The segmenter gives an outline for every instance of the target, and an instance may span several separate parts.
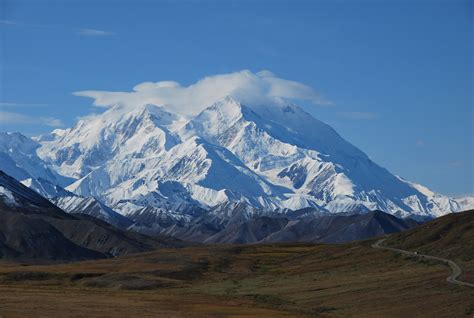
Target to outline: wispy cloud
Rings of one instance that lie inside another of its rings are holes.
[[[111,36],[115,34],[112,32],[102,30],[92,29],[87,29],[81,28],[83,29],[76,29],[76,33],[79,35],[84,36],[97,36],[95,37]]]
[[[362,112],[353,111],[349,112],[340,112],[339,114],[343,117],[348,119],[357,120],[370,120],[378,118],[378,116],[376,113],[370,112]]]
[[[456,160],[452,161],[448,164],[452,167],[458,168],[463,166],[463,161],[459,160]]]
[[[53,127],[60,127],[65,126],[60,119],[52,117],[35,117],[13,112],[0,111],[0,123],[5,124],[39,124],[48,126]]]
[[[188,86],[184,86],[177,82],[173,81],[147,82],[136,85],[131,92],[89,91],[74,92],[74,95],[92,98],[95,106],[104,107],[109,107],[119,104],[128,109],[145,104],[151,104],[160,105],[186,116],[196,115],[206,107],[227,96],[233,96],[248,104],[260,104],[268,102],[273,102],[297,100],[305,100],[314,104],[327,106],[332,104],[311,87],[301,83],[281,78],[269,71],[263,71],[256,73],[247,70],[243,71],[225,74],[220,74],[206,77]]]
[[[45,125],[52,127],[63,127],[64,125],[64,124],[60,119],[52,117],[40,117],[41,122]]]
[[[48,106],[48,104],[38,103],[25,103],[7,102],[0,102],[0,107],[37,107],[42,106],[40,107]]]
[[[9,20],[0,19],[0,25],[17,25],[17,23],[13,21]]]
[[[23,27],[36,29],[55,28],[61,28],[61,27],[56,25],[42,24],[35,24],[25,23],[11,20],[7,20],[3,19],[1,20],[0,21],[0,25],[9,26]]]
[[[87,115],[81,116],[76,117],[76,120],[79,121],[87,121],[95,118],[100,114],[98,113],[93,112]]]
[[[37,24],[32,24],[19,22],[11,20],[0,19],[0,25],[11,26],[24,27],[36,29],[50,28],[59,29],[63,29],[69,30],[74,33],[81,36],[97,36],[101,37],[114,35],[116,33],[112,32],[98,29],[86,28],[71,28],[57,25]]]

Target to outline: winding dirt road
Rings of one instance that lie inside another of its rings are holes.
[[[462,273],[462,268],[454,262],[450,260],[428,255],[422,254],[417,253],[390,247],[381,246],[380,244],[384,242],[387,239],[382,239],[372,244],[373,248],[383,249],[392,251],[407,255],[412,256],[439,261],[448,265],[449,265],[452,271],[451,275],[446,278],[447,282],[451,283],[464,286],[473,287],[474,289],[474,284],[458,280]]]

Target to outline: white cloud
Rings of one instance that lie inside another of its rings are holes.
[[[64,125],[60,119],[52,117],[40,117],[40,121],[45,125],[52,127],[60,127],[64,126]]]
[[[101,114],[95,113],[94,112],[87,115],[81,116],[76,117],[76,120],[79,121],[88,121],[93,119],[100,115]]]
[[[13,112],[0,111],[0,124],[33,124],[31,125],[37,124],[44,125],[52,127],[59,127],[63,126],[62,120],[52,117],[35,117],[22,114]]]
[[[451,167],[456,167],[454,168],[462,167],[463,165],[463,161],[459,160],[454,160],[456,161],[452,161],[449,163]]]
[[[76,29],[76,33],[79,35],[86,36],[110,36],[115,34],[112,32],[102,30],[92,29],[88,29],[83,28],[79,29]]]
[[[79,35],[84,36],[111,36],[116,34],[113,32],[96,29],[82,28],[72,28],[59,25],[35,24],[24,23],[10,20],[0,19],[0,25],[10,26],[23,27],[37,29],[42,29],[46,28],[53,29],[66,29],[71,31]]]
[[[75,92],[74,95],[92,98],[95,106],[107,108],[116,105],[120,105],[130,108],[145,104],[153,104],[166,107],[172,111],[188,116],[194,115],[215,102],[227,96],[233,96],[245,103],[252,104],[270,102],[276,102],[284,100],[305,100],[320,105],[332,105],[329,101],[325,100],[312,88],[301,83],[280,78],[269,71],[263,71],[256,73],[245,70],[239,72],[209,76],[202,79],[188,86],[184,86],[174,81],[145,82],[135,86],[132,92],[122,92],[96,91],[92,90]]]
[[[17,23],[13,21],[9,20],[0,19],[0,24],[5,25],[17,25]]]

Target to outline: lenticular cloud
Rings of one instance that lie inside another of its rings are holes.
[[[135,86],[131,92],[96,91],[92,90],[75,92],[74,95],[92,98],[96,107],[110,107],[118,104],[127,108],[131,108],[145,104],[152,104],[161,106],[185,116],[194,116],[208,106],[227,96],[237,97],[240,101],[251,104],[270,102],[278,102],[284,100],[304,100],[321,105],[329,105],[328,101],[323,100],[319,94],[312,88],[301,83],[280,78],[268,70],[255,73],[245,70],[238,72],[208,76],[188,86],[183,86],[179,83],[174,81],[144,82]]]

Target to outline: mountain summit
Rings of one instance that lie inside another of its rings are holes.
[[[130,214],[145,207],[171,211],[207,209],[229,202],[245,202],[256,210],[293,210],[310,207],[322,212],[360,212],[377,209],[401,216],[415,215],[436,216],[469,208],[474,205],[474,198],[457,200],[434,193],[419,185],[411,183],[392,174],[372,161],[366,154],[345,140],[331,127],[315,118],[296,105],[280,102],[250,105],[242,103],[235,97],[228,96],[211,105],[192,118],[186,118],[159,106],[141,105],[132,110],[119,106],[112,107],[102,114],[81,120],[72,128],[56,131],[24,142],[37,144],[27,149],[36,149],[39,163],[51,175],[72,179],[66,190],[83,197],[95,197],[119,213]],[[5,152],[10,161],[20,157],[11,147],[11,153]],[[17,135],[5,135],[2,140],[11,139],[20,140]],[[22,167],[23,160],[17,165],[28,173],[29,166]]]

